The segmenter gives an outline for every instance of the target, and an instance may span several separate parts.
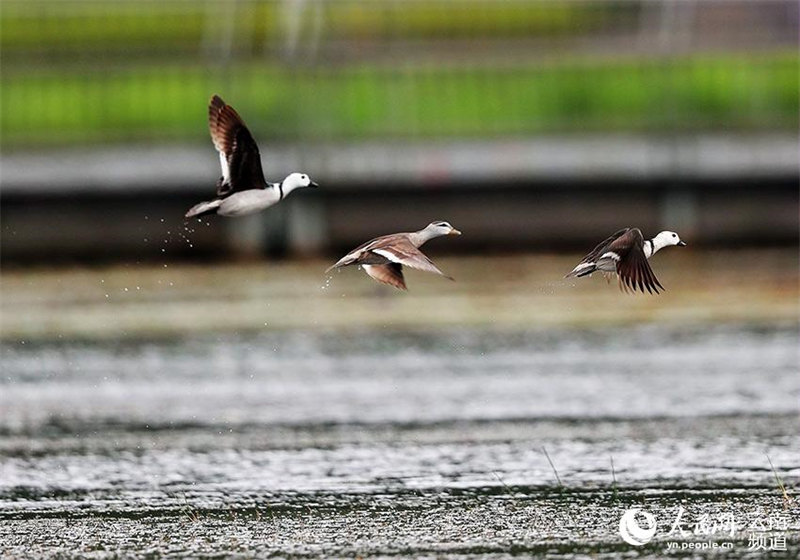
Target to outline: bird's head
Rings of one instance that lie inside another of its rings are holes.
[[[686,243],[681,240],[677,233],[670,231],[662,231],[653,239],[654,245],[659,247],[676,246],[686,246]]]
[[[432,233],[436,236],[453,235],[461,235],[461,232],[453,227],[452,225],[445,221],[434,221],[429,224],[425,229]]]
[[[283,181],[282,184],[284,195],[286,195],[294,189],[306,187],[318,187],[318,184],[311,180],[311,179],[307,174],[297,172],[289,174]]]

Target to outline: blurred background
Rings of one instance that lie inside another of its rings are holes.
[[[798,7],[796,1],[560,1],[538,0],[327,1],[312,0],[199,2],[75,1],[5,0],[2,5],[2,253],[3,264],[161,259],[164,237],[183,227],[182,215],[190,205],[211,195],[220,169],[207,130],[207,103],[212,93],[219,94],[242,114],[260,145],[268,181],[302,169],[324,186],[317,192],[300,191],[280,206],[245,220],[210,220],[210,227],[192,228],[190,244],[170,239],[169,256],[180,259],[324,255],[330,257],[377,234],[421,228],[433,219],[448,219],[467,234],[441,251],[583,250],[622,226],[637,225],[648,234],[664,228],[678,231],[693,244],[734,246],[797,243],[798,230]]]
[[[795,0],[289,0],[275,1],[3,0],[0,4],[0,283],[0,544],[13,557],[92,555],[253,556],[253,551],[307,557],[534,555],[616,558],[621,552],[618,523],[623,507],[644,500],[663,528],[673,523],[675,504],[686,504],[687,516],[732,511],[740,521],[754,508],[780,513],[792,503],[776,489],[776,480],[796,495],[799,397],[798,5]],[[213,196],[220,165],[208,134],[207,103],[215,92],[239,111],[258,141],[268,181],[302,170],[322,186],[298,191],[273,208],[248,218],[183,221],[187,208]],[[562,279],[596,243],[625,226],[677,231],[689,246],[661,251],[650,263],[666,291],[659,296],[622,294],[600,278]],[[377,284],[353,267],[326,276],[323,271],[349,249],[379,234],[420,229],[433,220],[448,220],[465,234],[430,241],[423,250],[455,281],[407,270],[408,294]],[[792,521],[788,557],[798,557],[800,521]],[[660,558],[666,549],[657,542],[640,550]]]

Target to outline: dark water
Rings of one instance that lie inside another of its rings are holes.
[[[759,554],[748,547],[751,526],[760,519],[789,517],[785,527],[772,527],[767,536],[786,535],[786,551],[773,546],[772,555],[796,558],[800,545],[800,511],[795,500],[786,502],[775,478],[777,473],[791,495],[800,479],[800,381],[797,327],[728,327],[674,329],[648,327],[600,331],[513,332],[480,330],[284,333],[199,338],[172,342],[4,344],[0,389],[0,548],[8,556],[174,557],[294,555],[298,556],[503,557],[531,553],[555,556],[679,555],[740,557]],[[621,514],[634,504],[653,512],[660,528],[652,542],[638,549],[622,541],[617,530]],[[667,535],[680,506],[692,523],[706,515],[734,515],[738,524],[733,534]],[[733,549],[666,551],[668,541],[731,542]]]

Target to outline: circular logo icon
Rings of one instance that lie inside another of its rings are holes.
[[[625,542],[634,546],[641,546],[649,542],[653,537],[656,531],[656,521],[654,516],[648,512],[643,511],[639,508],[630,508],[625,512],[620,520],[619,527],[619,531],[622,538]],[[636,518],[636,514],[641,514],[647,524],[646,528],[641,527]]]

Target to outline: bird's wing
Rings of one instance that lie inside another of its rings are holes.
[[[402,271],[402,265],[395,263],[388,263],[380,265],[364,265],[363,270],[372,278],[379,282],[387,284],[402,290],[407,290]]]
[[[392,234],[374,238],[362,244],[349,252],[327,270],[327,272],[335,268],[356,264],[384,264],[391,261],[383,256],[369,252],[374,247],[378,247],[389,244],[407,235],[403,233],[398,234]]]
[[[437,268],[430,259],[426,256],[415,246],[411,242],[406,235],[392,239],[385,239],[374,244],[367,248],[367,252],[383,257],[390,262],[401,264],[419,270],[435,273],[446,277],[452,280],[452,278],[446,275]]]
[[[572,271],[565,275],[565,278],[576,276],[581,277],[592,273],[597,270],[597,261],[607,250],[608,246],[628,232],[631,228],[624,228],[616,232],[596,246],[591,252],[586,255]]]
[[[264,178],[258,146],[241,118],[236,111],[219,97],[214,94],[209,105],[209,129],[214,146],[220,154],[222,176],[217,186],[217,196],[227,195],[233,192],[255,188],[265,188],[267,184]]]
[[[589,253],[581,261],[581,263],[591,263],[596,262],[601,255],[608,250],[607,248],[613,243],[622,237],[627,233],[631,231],[631,228],[624,228],[612,234],[612,235],[600,243]]]
[[[620,279],[620,283],[632,291],[640,290],[643,294],[646,289],[650,293],[659,293],[659,288],[664,289],[654,274],[644,253],[643,247],[644,241],[641,231],[637,228],[633,228],[609,244],[604,254],[599,259],[612,258],[616,263],[616,269]]]
[[[375,238],[370,240],[357,247],[349,252],[333,265],[326,270],[326,273],[333,269],[355,264],[366,264],[362,261],[368,260],[371,255],[367,253],[368,249],[374,244],[380,242],[385,238],[397,236],[395,235],[391,235]],[[374,264],[384,264],[388,261],[385,259],[372,259],[375,260]]]

